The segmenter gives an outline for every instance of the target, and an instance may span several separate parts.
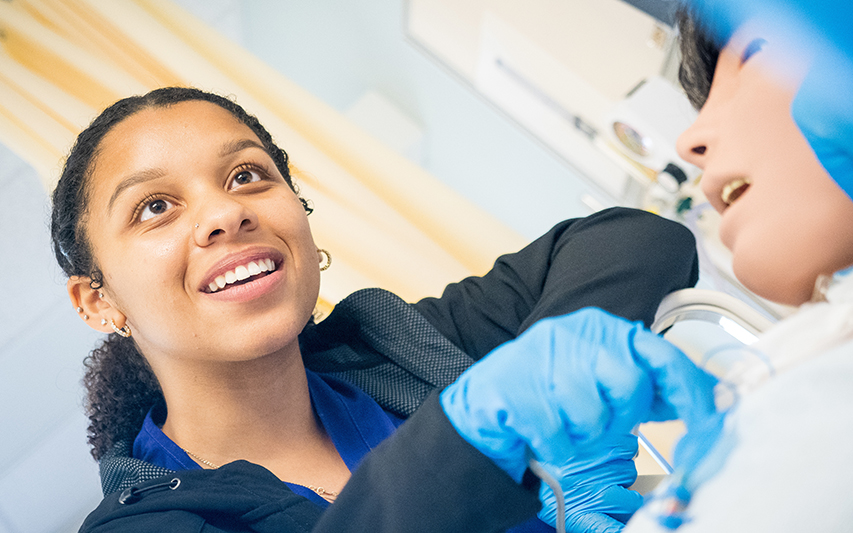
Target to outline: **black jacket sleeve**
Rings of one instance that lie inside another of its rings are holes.
[[[527,478],[519,486],[507,474],[458,435],[441,409],[438,392],[433,392],[421,407],[396,433],[365,457],[334,504],[326,510],[313,532],[366,531],[374,533],[423,532],[463,532],[470,533],[503,531],[534,516],[540,507],[538,496],[538,480]]]
[[[514,338],[539,319],[568,313],[586,307],[599,307],[613,314],[651,325],[659,303],[670,292],[695,285],[698,278],[698,260],[693,235],[684,226],[647,212],[624,208],[612,208],[584,218],[565,221],[517,253],[500,256],[489,273],[481,277],[471,277],[447,286],[441,298],[426,298],[413,305],[427,320],[460,349],[475,359],[481,358],[500,344]]]

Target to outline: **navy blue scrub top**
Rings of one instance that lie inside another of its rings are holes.
[[[382,409],[370,396],[351,384],[328,376],[306,371],[312,405],[315,412],[349,470],[353,472],[364,456],[394,432],[405,420]],[[152,419],[150,410],[134,442],[133,457],[171,470],[193,470],[202,468],[185,451],[166,436]],[[509,530],[514,533],[556,531],[536,518]],[[285,482],[295,492],[324,508],[330,504],[313,491],[298,484]]]

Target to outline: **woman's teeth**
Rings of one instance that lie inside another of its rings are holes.
[[[230,271],[216,277],[214,281],[210,283],[208,287],[211,293],[216,292],[226,286],[264,272],[271,272],[275,270],[275,264],[273,260],[269,259],[259,259],[261,260],[251,261],[245,265],[241,265]]]
[[[721,199],[726,206],[730,205],[735,201],[748,189],[751,184],[751,180],[744,178],[738,178],[726,184],[723,188],[721,194]]]

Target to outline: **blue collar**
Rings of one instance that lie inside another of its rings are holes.
[[[306,371],[313,409],[349,470],[353,471],[364,456],[395,431],[403,420],[385,411],[368,395],[353,385],[335,378]],[[172,470],[192,470],[202,468],[186,452],[165,435],[152,418],[153,408],[147,415],[133,445],[133,457]],[[309,489],[300,485],[286,483],[293,491],[325,507],[329,503]]]

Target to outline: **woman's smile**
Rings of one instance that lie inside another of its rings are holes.
[[[205,293],[206,296],[217,301],[240,302],[246,302],[254,300],[273,292],[284,280],[284,276],[281,271],[261,273],[226,285],[223,289],[213,292]]]
[[[249,248],[239,253],[230,255],[218,262],[208,273],[200,285],[199,291],[216,301],[225,302],[247,302],[264,296],[271,293],[283,283],[285,279],[286,267],[284,257],[279,251],[272,248]]]
[[[228,256],[224,258],[211,268],[200,283],[199,290],[206,293],[213,293],[230,290],[234,287],[275,272],[283,262],[283,256],[277,249],[265,247],[263,248],[250,248]]]
[[[270,259],[260,259],[256,261],[251,261],[245,265],[241,265],[232,270],[226,272],[222,275],[216,277],[214,281],[208,284],[207,290],[203,290],[203,292],[212,293],[222,290],[227,290],[232,288],[236,285],[248,283],[275,271],[275,263]]]

